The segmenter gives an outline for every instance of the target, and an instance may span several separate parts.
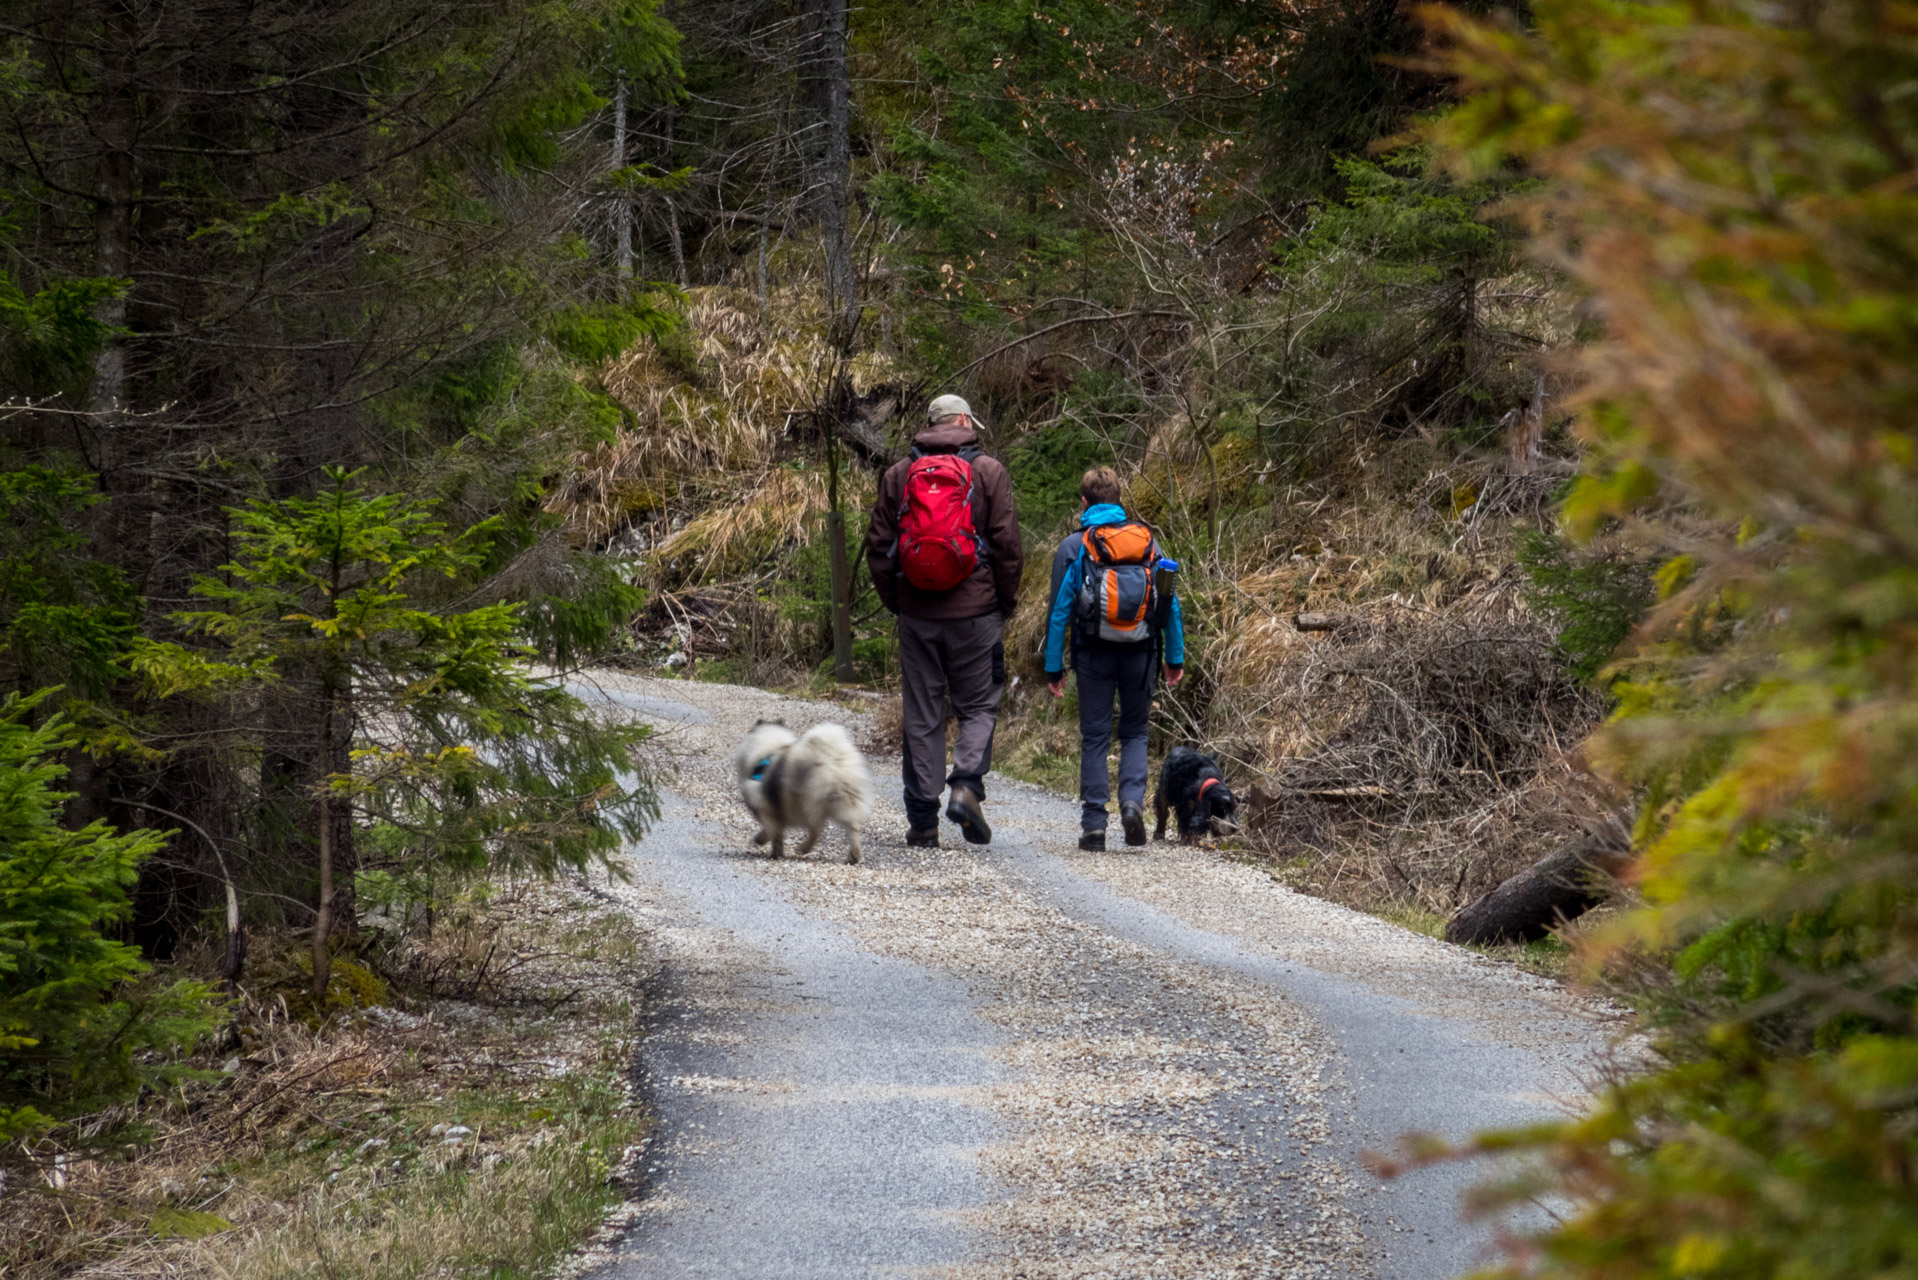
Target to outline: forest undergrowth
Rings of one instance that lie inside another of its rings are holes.
[[[84,1133],[24,1146],[18,1173],[44,1185],[8,1199],[0,1221],[0,1254],[9,1280],[194,1274],[222,1278],[365,1280],[442,1274],[540,1276],[573,1251],[626,1195],[622,1165],[649,1122],[630,1086],[638,994],[652,969],[647,940],[629,914],[603,905],[574,880],[471,882],[436,903],[372,907],[363,921],[361,957],[335,960],[324,1023],[304,1007],[308,971],[298,938],[258,935],[251,976],[224,1029],[204,1043],[178,1084],[91,1116]],[[122,1146],[90,1146],[96,1135],[138,1136],[137,1160]]]
[[[775,172],[785,145],[778,47],[745,38],[761,11],[731,0],[677,16],[693,105],[647,117],[648,144],[694,172],[686,188],[640,201],[637,252],[684,285],[682,324],[607,363],[599,382],[628,415],[614,441],[579,459],[551,503],[577,539],[625,565],[648,594],[625,661],[692,676],[804,689],[845,675],[883,689],[895,675],[891,624],[865,580],[858,549],[878,471],[902,454],[930,395],[965,394],[1014,481],[1030,567],[1007,637],[1010,673],[996,767],[1070,790],[1075,708],[1045,698],[1038,666],[1049,552],[1072,523],[1085,467],[1116,465],[1130,505],[1181,561],[1192,657],[1187,682],[1160,700],[1152,747],[1189,743],[1218,751],[1250,803],[1244,851],[1303,889],[1428,925],[1581,831],[1592,807],[1576,749],[1605,709],[1589,680],[1642,608],[1648,570],[1622,543],[1573,549],[1557,535],[1556,503],[1580,464],[1551,352],[1576,339],[1583,323],[1561,276],[1523,253],[1523,229],[1502,211],[1533,182],[1520,169],[1456,179],[1399,129],[1446,101],[1445,83],[1404,60],[1422,37],[1407,13],[1377,23],[1356,5],[1309,6],[1280,22],[1263,9],[966,6],[931,18],[906,5],[873,5],[855,23],[845,165],[859,220],[843,230]],[[836,496],[852,542],[851,653],[833,653],[828,520]]]

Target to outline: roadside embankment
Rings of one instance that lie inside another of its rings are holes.
[[[99,1117],[98,1131],[135,1126],[141,1140],[115,1151],[38,1149],[36,1166],[10,1169],[0,1202],[0,1274],[12,1280],[196,1275],[251,1280],[376,1280],[405,1275],[531,1275],[545,1272],[595,1229],[621,1195],[615,1170],[650,1122],[629,1087],[637,994],[653,964],[647,940],[627,913],[609,908],[575,883],[478,884],[435,904],[435,920],[385,944],[381,973],[342,960],[352,1005],[318,1025],[293,1015],[273,980],[278,960],[267,938],[256,938],[253,979],[225,1045],[203,1056],[204,1077],[169,1097],[143,1096],[128,1113]]]

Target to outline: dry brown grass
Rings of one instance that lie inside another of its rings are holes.
[[[690,290],[684,343],[643,344],[613,362],[600,376],[605,388],[633,414],[636,425],[582,459],[553,497],[552,508],[567,515],[580,537],[595,544],[636,525],[658,525],[641,547],[648,551],[671,535],[673,519],[693,520],[750,503],[778,461],[789,455],[794,433],[819,396],[833,363],[820,325],[761,322],[756,300],[738,289],[714,286]],[[866,386],[898,376],[886,358],[868,352],[855,359],[850,371],[855,386]],[[818,310],[807,296],[779,296],[769,313],[777,317],[807,316]]]
[[[1442,914],[1541,852],[1571,827],[1561,815],[1562,757],[1594,724],[1596,702],[1560,678],[1547,634],[1525,609],[1514,555],[1517,529],[1544,521],[1562,462],[1516,477],[1499,457],[1462,455],[1433,440],[1348,434],[1314,449],[1307,482],[1288,483],[1280,457],[1246,435],[1206,441],[1176,413],[1156,424],[1126,478],[1128,507],[1158,525],[1183,565],[1192,678],[1161,701],[1154,734],[1162,747],[1185,741],[1221,752],[1241,789],[1257,795],[1259,847],[1298,883],[1362,905]],[[605,450],[581,476],[576,511],[591,528],[634,527],[658,598],[647,619],[654,661],[674,644],[733,679],[790,686],[807,678],[820,655],[819,623],[797,621],[774,604],[825,504],[823,476],[782,462],[793,410],[811,404],[807,380],[821,355],[815,329],[761,325],[756,302],[735,291],[696,290],[690,320],[697,342],[697,373],[654,350],[632,353],[608,373],[609,383],[646,427]],[[1040,678],[1051,531],[1027,530],[1036,544],[1006,645],[1013,674],[999,741],[1002,768],[1069,789],[1076,769],[1077,729],[1045,695]],[[1297,611],[1333,612],[1343,620],[1335,632],[1303,634],[1291,622]],[[772,316],[810,314],[803,298],[783,299]],[[850,509],[863,512],[872,478],[864,476]],[[1003,447],[1020,434],[1010,420],[997,433]],[[897,375],[875,364],[864,378]]]
[[[866,729],[865,748],[873,754],[883,756],[896,756],[903,752],[903,702],[900,696],[895,694],[884,697],[876,706]]]
[[[653,591],[653,603],[632,628],[633,661],[648,666],[671,660],[687,671],[786,687],[805,682],[818,660],[822,628],[799,599],[801,558],[821,540],[829,493],[828,477],[815,456],[819,441],[809,415],[831,367],[814,297],[800,289],[776,296],[762,322],[756,299],[739,290],[717,286],[691,290],[684,344],[643,345],[614,362],[602,375],[607,388],[631,411],[638,425],[579,461],[576,471],[557,491],[551,507],[567,516],[572,537],[637,560],[639,580]],[[859,537],[876,478],[848,459],[841,479],[850,553],[857,563]],[[884,358],[870,353],[855,358],[850,373],[855,389],[898,377]]]
[[[366,1008],[316,1031],[264,993],[248,1002],[241,1017],[241,1043],[209,1056],[210,1080],[95,1120],[99,1132],[133,1121],[148,1131],[126,1159],[86,1158],[42,1147],[35,1166],[13,1165],[0,1209],[0,1272],[11,1280],[192,1275],[251,1280],[364,1278],[539,1269],[591,1232],[610,1197],[606,1175],[641,1123],[623,1088],[632,1036],[631,990],[647,966],[642,942],[624,917],[604,912],[577,890],[530,886],[443,926],[406,949],[415,978],[429,973],[472,996]],[[458,1124],[471,1131],[448,1142],[444,1127]]]
[[[762,566],[778,549],[804,543],[814,518],[828,511],[827,476],[821,472],[776,467],[761,474],[757,483],[688,522],[659,543],[650,558],[657,574],[667,581],[715,582],[731,578]]]

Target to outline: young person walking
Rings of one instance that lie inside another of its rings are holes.
[[[1083,508],[1079,529],[1061,542],[1052,559],[1050,611],[1043,661],[1049,690],[1054,697],[1064,697],[1066,641],[1070,633],[1073,670],[1077,676],[1081,738],[1081,850],[1105,850],[1109,800],[1108,751],[1112,738],[1115,697],[1118,709],[1120,818],[1127,846],[1144,846],[1146,839],[1143,804],[1147,781],[1147,735],[1152,697],[1161,671],[1168,686],[1176,685],[1183,676],[1184,649],[1181,611],[1162,566],[1162,553],[1150,528],[1124,512],[1117,473],[1110,466],[1087,470],[1080,484]]]
[[[935,398],[909,457],[893,465],[883,476],[866,539],[866,559],[881,602],[896,616],[903,703],[903,782],[909,846],[938,847],[939,795],[950,784],[946,815],[972,844],[987,844],[992,836],[982,808],[997,711],[1005,679],[1003,627],[1016,605],[1024,559],[1009,475],[999,460],[981,454],[970,405],[956,394]],[[950,774],[946,770],[948,700],[957,724]]]

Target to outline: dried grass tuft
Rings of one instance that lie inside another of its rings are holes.
[[[885,756],[900,755],[903,750],[903,700],[898,694],[886,697],[878,703],[869,719],[865,737],[865,748],[874,755]]]
[[[1515,552],[1518,529],[1545,519],[1554,477],[1508,475],[1500,459],[1448,456],[1423,440],[1362,448],[1318,471],[1313,488],[1274,488],[1243,440],[1216,444],[1210,463],[1182,420],[1161,425],[1143,462],[1126,478],[1128,506],[1158,520],[1169,551],[1184,562],[1181,589],[1188,619],[1189,680],[1159,701],[1155,719],[1157,748],[1189,743],[1218,752],[1253,803],[1249,835],[1258,852],[1303,887],[1370,909],[1410,908],[1441,916],[1580,831],[1567,757],[1596,725],[1602,709],[1598,696],[1566,678],[1548,631],[1526,608]],[[1046,612],[1048,546],[1039,548],[1008,634],[1008,652],[1029,683],[1010,698],[1004,760],[1034,778],[1069,787],[1072,779],[1052,761],[1077,756],[1077,735],[1036,685]],[[1228,502],[1216,544],[1208,540],[1213,468]],[[1337,619],[1332,631],[1301,632],[1293,618],[1306,611]],[[1267,499],[1247,510],[1248,493]]]
[[[721,580],[757,566],[780,547],[804,543],[813,518],[828,511],[827,477],[819,472],[774,467],[736,497],[707,511],[659,543],[650,557],[665,580],[707,582]]]
[[[372,1005],[316,1029],[295,1017],[263,987],[247,997],[236,1015],[237,1040],[204,1061],[213,1078],[92,1118],[92,1131],[145,1130],[130,1159],[88,1159],[85,1147],[11,1152],[0,1210],[0,1270],[11,1280],[197,1275],[265,1280],[373,1280],[396,1275],[541,1270],[592,1230],[609,1198],[607,1173],[639,1126],[620,1085],[629,1064],[632,990],[650,963],[630,920],[561,885],[517,887],[395,944],[394,984],[419,996],[408,1008]],[[263,934],[252,941],[263,952],[276,940]]]
[[[762,323],[755,298],[735,289],[713,286],[690,290],[684,342],[645,343],[615,360],[601,374],[602,385],[633,415],[635,425],[581,459],[552,499],[551,509],[566,515],[578,538],[597,546],[634,525],[665,524],[637,549],[647,552],[670,531],[671,518],[696,518],[714,507],[737,504],[744,496],[737,477],[748,476],[758,483],[786,452],[795,426],[815,403],[833,363],[821,326]],[[868,352],[856,358],[850,371],[854,386],[868,386],[899,377],[887,357]],[[783,298],[768,313],[776,316],[813,315],[802,299]]]

